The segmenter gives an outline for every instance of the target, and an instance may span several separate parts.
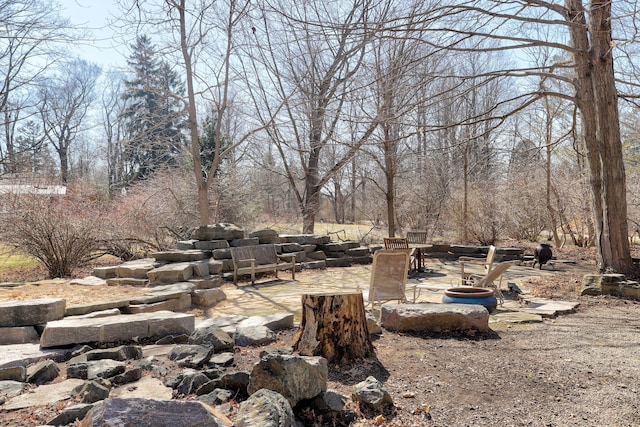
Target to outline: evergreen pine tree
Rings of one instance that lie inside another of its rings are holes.
[[[185,146],[184,133],[186,115],[180,100],[184,93],[184,87],[177,74],[165,60],[159,60],[154,46],[148,37],[143,35],[137,38],[128,62],[133,72],[132,80],[125,80],[126,89],[123,97],[127,104],[122,116],[126,120],[127,148],[124,152],[129,164],[130,180],[147,178],[156,170],[167,167],[175,167]]]

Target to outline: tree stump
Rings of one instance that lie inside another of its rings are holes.
[[[374,350],[370,338],[367,324],[362,293],[343,294],[306,294],[302,296],[302,321],[294,340],[293,350],[304,356],[322,356],[331,362],[345,363],[373,356]]]

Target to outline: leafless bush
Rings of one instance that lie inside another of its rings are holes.
[[[468,243],[472,242],[481,245],[486,245],[495,244],[502,236],[505,226],[505,209],[499,195],[502,191],[495,188],[487,188],[480,185],[469,190],[467,202],[467,209],[466,224],[465,220],[463,205],[463,195],[459,193],[454,194],[450,201],[450,208],[452,225],[458,232],[461,240],[464,240],[464,229],[466,225],[467,237]]]
[[[101,229],[103,224],[103,213],[95,202],[70,194],[63,196],[47,196],[31,194],[4,196],[4,206],[10,208],[0,217],[1,225],[0,230],[3,242],[38,260],[47,270],[50,277],[69,277],[76,268],[86,265],[90,261],[101,255],[100,248]]]
[[[546,206],[545,191],[545,187],[534,179],[527,177],[520,177],[520,179],[513,179],[514,185],[507,186],[502,196],[507,202],[508,209],[504,212],[505,216],[505,234],[510,238],[521,241],[524,240],[535,242],[539,239],[541,232],[546,229],[550,229],[549,213]],[[525,185],[528,181],[531,185]]]
[[[108,224],[104,238],[105,248],[107,252],[124,260],[142,257],[151,251],[170,249],[176,240],[188,238],[189,230],[198,224],[198,211],[197,192],[191,174],[175,171],[157,174],[153,177],[127,189],[124,193],[113,200],[110,207]]]

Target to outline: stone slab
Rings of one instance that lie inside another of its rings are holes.
[[[39,341],[39,335],[36,330],[33,326],[22,326],[20,327],[0,327],[0,345],[17,344],[21,344]]]
[[[427,303],[420,303],[416,304],[383,304],[381,310],[381,326],[387,330],[396,331],[431,332],[468,331],[473,330],[483,332],[488,331],[489,312],[484,306],[472,304],[449,304]]]
[[[188,309],[192,303],[192,298],[191,294],[182,294],[181,297],[169,299],[163,301],[147,304],[132,304],[126,307],[121,308],[121,312],[125,314],[148,313],[162,311],[166,310],[171,311],[179,311]]]
[[[129,300],[118,300],[120,301],[101,302],[85,304],[70,306],[65,309],[65,316],[73,316],[84,315],[89,313],[96,312],[113,309],[118,309],[129,305]]]
[[[494,312],[490,318],[489,323],[500,322],[516,324],[525,323],[538,323],[543,321],[543,317],[538,314],[529,313],[517,311],[506,311],[504,312]]]
[[[42,360],[53,360],[58,362],[68,360],[71,356],[73,349],[41,349],[39,343],[28,343],[22,344],[7,345],[3,346],[0,352],[0,369],[17,366],[27,366]]]
[[[116,274],[117,266],[105,266],[103,267],[97,267],[92,270],[92,275],[102,279],[106,279],[115,278]]]
[[[112,278],[106,280],[108,286],[128,286],[141,287],[145,287],[149,285],[149,279],[124,278]]]
[[[146,338],[176,334],[189,334],[194,331],[195,319],[193,315],[163,311],[157,312],[84,319],[66,319],[50,322],[46,326],[41,337],[40,344],[42,348],[46,348],[76,344],[98,342],[108,342],[131,341],[137,338]]]
[[[115,398],[144,398],[151,399],[168,400],[172,399],[173,390],[163,384],[161,380],[148,376],[143,376],[140,380],[120,386],[111,390],[110,397]]]
[[[189,262],[177,262],[162,266],[147,272],[147,275],[151,284],[167,284],[186,281],[190,279],[193,275],[193,265]]]
[[[102,286],[106,285],[106,278],[101,278],[94,275],[90,275],[92,276],[87,276],[83,278],[72,279],[69,283],[70,285],[87,286]]]
[[[56,298],[44,298],[40,299],[18,301],[6,302],[0,303],[0,327],[33,326],[51,321],[60,319],[64,317],[66,302],[64,299]]]
[[[147,278],[146,273],[151,270],[157,267],[155,259],[151,258],[146,258],[137,260],[129,261],[121,264],[116,267],[116,273],[117,277],[122,278],[128,278],[145,279]]]
[[[155,252],[151,254],[156,260],[169,262],[170,263],[189,262],[203,260],[210,258],[211,254],[211,251],[206,250],[192,249],[194,250],[178,251],[167,251]]]
[[[192,293],[196,288],[195,284],[188,282],[183,282],[171,285],[152,287],[148,291],[144,296],[132,298],[129,300],[130,304],[148,304],[175,299],[182,298],[184,295]]]
[[[57,402],[69,399],[74,388],[84,383],[84,380],[78,379],[68,379],[61,382],[52,384],[42,385],[36,388],[31,393],[25,393],[10,399],[2,406],[2,410],[14,410],[38,406],[42,406],[54,404]]]
[[[537,314],[543,317],[554,317],[560,314],[567,314],[575,312],[575,310],[580,304],[576,302],[571,302],[537,299],[526,299],[527,305],[521,310],[526,313]]]

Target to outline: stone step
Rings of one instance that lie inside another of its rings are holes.
[[[66,300],[58,298],[44,298],[32,300],[6,302],[0,303],[0,327],[34,326],[40,324],[53,320],[61,319],[65,315]]]
[[[67,346],[73,344],[113,342],[128,342],[139,339],[158,337],[174,334],[192,334],[195,324],[195,317],[189,314],[177,313],[169,311],[160,311],[156,312],[83,319],[65,319],[48,322],[41,336],[40,347],[45,348]]]
[[[171,251],[167,251],[155,252],[151,254],[155,259],[159,261],[174,262],[187,262],[203,260],[207,259],[211,257],[211,251],[207,250],[203,250],[193,249],[195,250]]]
[[[117,301],[103,302],[84,304],[71,306],[66,308],[64,316],[71,316],[84,315],[89,313],[112,309],[116,308],[117,309],[128,306],[129,304],[129,300],[119,300]]]

